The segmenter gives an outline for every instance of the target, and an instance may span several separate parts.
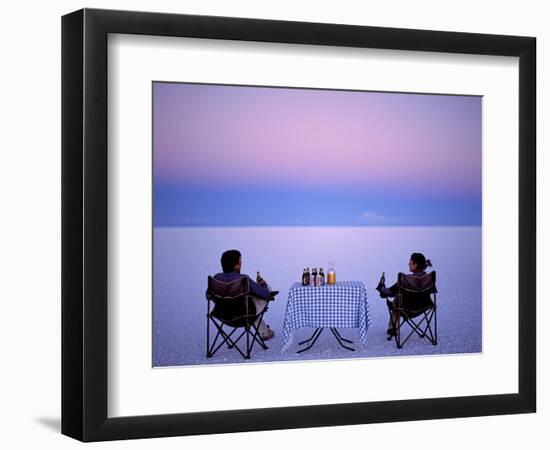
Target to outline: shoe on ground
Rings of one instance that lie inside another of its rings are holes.
[[[264,341],[266,341],[273,338],[275,334],[273,330],[269,329],[268,330],[264,335],[261,335],[261,339]]]

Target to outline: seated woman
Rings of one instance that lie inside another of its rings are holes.
[[[398,292],[398,287],[397,283],[388,288],[385,285],[385,279],[383,274],[376,289],[379,291],[381,297],[387,299],[387,303],[390,313],[390,318],[387,331],[389,340],[396,335],[396,330],[393,324],[398,323],[398,313],[394,307],[394,301],[388,300],[387,297],[395,297]],[[402,296],[401,308],[412,311],[418,311],[434,305],[429,295],[427,295]],[[421,253],[413,253],[410,257],[408,265],[409,269],[413,276],[424,276],[426,268],[432,266],[432,262]]]

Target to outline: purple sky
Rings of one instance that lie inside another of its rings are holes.
[[[387,216],[379,206],[381,196],[394,203],[419,196],[434,199],[433,216],[444,202],[474,202],[470,214],[480,219],[481,193],[481,97],[251,87],[154,82],[153,86],[154,154],[154,176],[156,196],[165,217],[171,209],[193,221],[199,210],[188,203],[192,200],[178,201],[176,191],[196,192],[195,201],[204,201],[230,188],[243,192],[252,191],[277,198],[277,188],[283,193],[293,192],[298,196],[307,192],[330,193],[339,192],[346,195],[376,194],[378,201],[358,206],[357,214]],[[209,220],[204,209],[201,224],[207,224]],[[162,198],[163,189],[171,192]],[[296,215],[295,209],[284,214]],[[167,220],[157,217],[162,224]]]

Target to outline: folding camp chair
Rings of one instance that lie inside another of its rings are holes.
[[[392,328],[396,331],[387,340],[391,340],[394,336],[397,348],[401,348],[414,333],[422,338],[427,338],[433,345],[437,345],[437,291],[435,283],[436,279],[436,272],[433,271],[421,276],[398,273],[397,290],[394,302],[388,300],[387,302]],[[412,329],[407,336],[402,340],[402,328],[407,325]]]
[[[273,300],[273,297],[269,298],[265,307],[260,311],[256,311],[256,306],[250,293],[248,277],[244,276],[231,282],[220,282],[209,275],[206,296],[208,301],[207,314],[207,346],[206,355],[209,359],[225,344],[230,348],[234,348],[246,359],[250,359],[250,355],[255,342],[266,351],[267,347],[261,338],[255,322],[260,322],[268,308],[269,301]],[[246,346],[243,351],[237,344],[244,336],[246,340]],[[215,327],[216,334],[212,343],[210,342],[211,324]],[[242,329],[239,335],[238,329]],[[239,336],[234,337],[235,333]]]

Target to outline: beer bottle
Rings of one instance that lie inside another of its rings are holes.
[[[316,286],[317,284],[317,268],[313,268],[312,271],[312,276],[311,285]]]
[[[323,268],[320,268],[319,279],[320,277],[320,285],[325,285],[325,276],[323,272]]]
[[[310,283],[310,277],[311,279],[310,270],[308,266],[306,274],[306,285],[309,285]]]
[[[259,271],[257,271],[257,275],[256,280],[257,284],[260,284],[262,280],[262,278]]]
[[[308,283],[308,276],[306,270],[306,268],[303,269],[302,282],[302,286],[306,286]]]

